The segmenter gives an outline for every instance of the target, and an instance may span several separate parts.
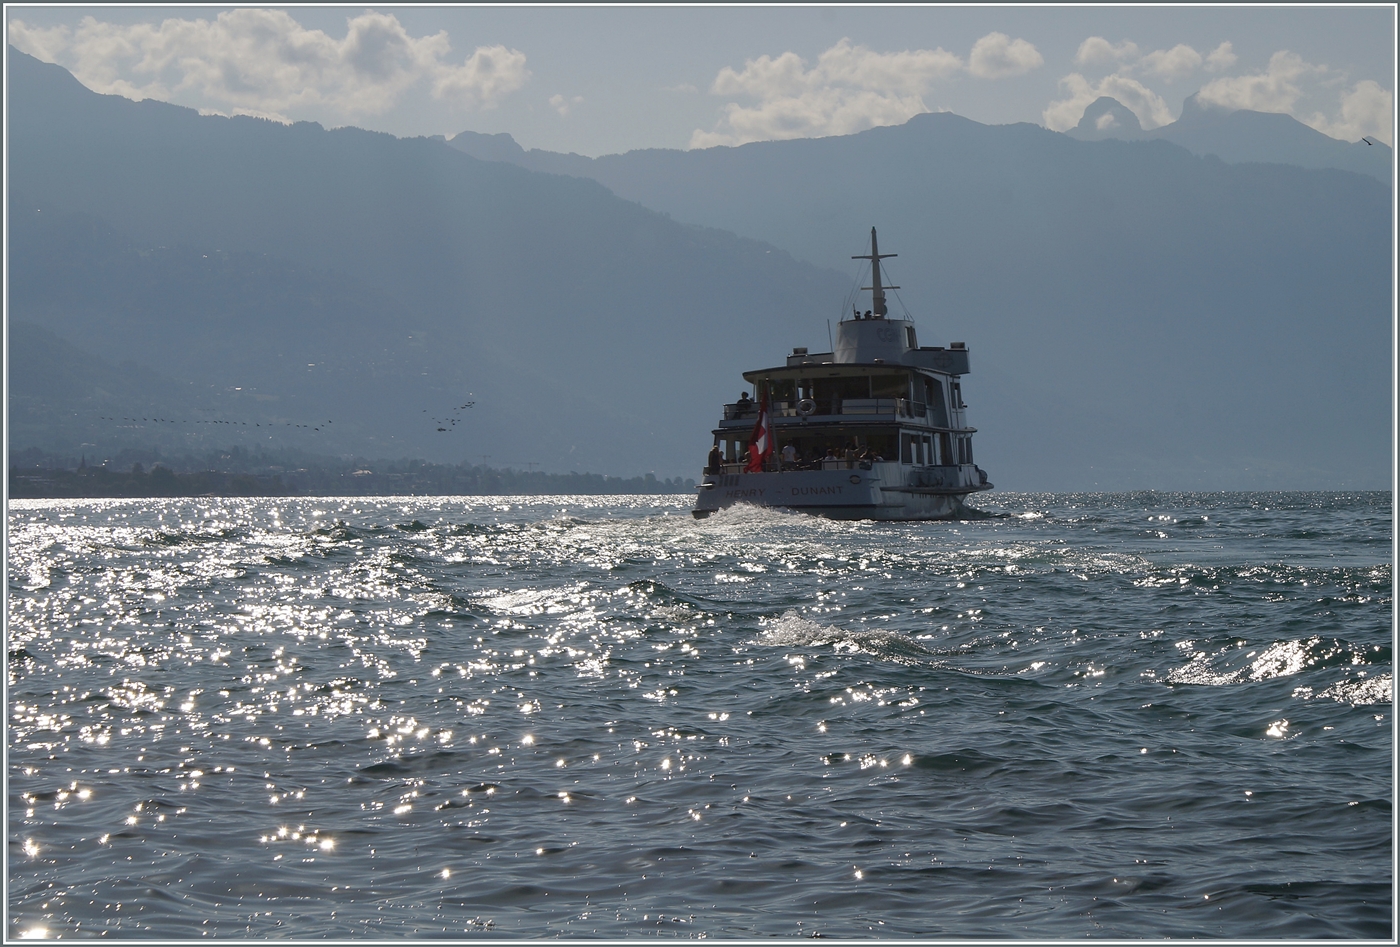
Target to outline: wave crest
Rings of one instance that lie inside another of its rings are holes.
[[[830,647],[837,652],[866,654],[888,660],[909,664],[932,660],[934,653],[906,635],[891,631],[855,631],[831,625],[822,625],[803,616],[795,610],[789,610],[780,617],[771,621],[762,634],[754,643],[761,646],[780,647]]]

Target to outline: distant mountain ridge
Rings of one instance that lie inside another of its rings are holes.
[[[1313,169],[1340,169],[1368,175],[1387,184],[1392,182],[1393,149],[1381,142],[1347,142],[1329,137],[1285,114],[1225,109],[1202,104],[1197,94],[1186,98],[1179,120],[1146,132],[1134,113],[1115,99],[1103,96],[1087,107],[1079,125],[1065,133],[1083,141],[1119,140],[1164,140],[1177,144],[1198,155],[1214,155],[1230,163],[1257,162],[1286,164]]]
[[[825,321],[839,319],[872,223],[899,291],[891,309],[914,313],[923,344],[967,341],[973,366],[963,391],[978,429],[978,461],[1003,489],[1139,489],[1383,488],[1390,479],[1390,188],[1365,174],[1270,164],[1229,164],[1162,140],[1085,142],[1032,125],[987,126],[945,113],[855,135],[683,152],[656,150],[595,159],[522,152],[537,168],[477,159],[441,141],[197,115],[187,109],[92,94],[63,70],[10,52],[11,315],[115,363],[127,359],[251,409],[248,386],[281,404],[335,405],[372,445],[351,451],[452,461],[539,462],[546,469],[695,476],[721,403],[735,397],[743,370],[778,362],[792,345],[826,345]],[[473,395],[470,425],[441,434],[421,421],[427,410],[459,405]],[[477,143],[514,156],[513,139]]]
[[[1118,100],[1104,95],[1088,106],[1078,125],[1064,134],[1082,141],[1123,140],[1165,140],[1178,145],[1201,157],[1213,155],[1230,163],[1254,162],[1283,164],[1312,169],[1336,169],[1365,174],[1388,184],[1392,181],[1393,149],[1381,142],[1345,142],[1330,137],[1284,114],[1219,108],[1201,104],[1197,94],[1187,98],[1178,121],[1149,131],[1143,130],[1137,116]],[[521,147],[508,133],[486,134],[464,130],[446,141],[454,147],[483,160],[509,162],[533,170],[606,180],[611,177],[604,169],[605,165],[626,163],[627,155],[659,155],[670,149],[644,149],[624,155],[607,155],[596,158]],[[917,116],[909,122],[926,121],[925,116]]]
[[[769,245],[669,220],[590,182],[475,160],[439,142],[344,129],[211,116],[163,103],[93,94],[65,71],[11,49],[9,65],[11,315],[115,361],[127,359],[220,394],[218,405],[253,388],[279,405],[297,403],[359,433],[358,452],[456,462],[469,458],[539,464],[544,470],[692,476],[705,455],[712,416],[737,383],[729,339],[742,334],[762,349],[781,349],[824,301],[843,292],[844,277],[798,262]],[[431,422],[470,400],[477,402],[455,426]],[[759,318],[747,319],[732,302],[746,299]],[[696,338],[696,324],[718,330]]]

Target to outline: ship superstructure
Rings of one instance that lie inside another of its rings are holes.
[[[698,518],[737,503],[784,507],[836,518],[905,520],[954,518],[963,514],[966,495],[993,488],[974,461],[972,439],[976,429],[968,425],[960,378],[969,372],[969,355],[965,343],[920,347],[912,319],[890,319],[884,290],[901,288],[883,284],[880,261],[896,254],[879,254],[876,230],[872,228],[870,254],[854,256],[871,262],[871,309],[846,315],[838,322],[831,352],[815,353],[796,347],[783,365],[742,373],[755,393],[725,407],[702,479],[694,513]]]

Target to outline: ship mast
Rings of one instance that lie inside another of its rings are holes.
[[[873,311],[874,317],[883,319],[887,313],[886,301],[882,285],[879,261],[884,258],[896,257],[898,254],[888,254],[882,255],[878,253],[878,246],[876,228],[872,226],[871,237],[871,255],[853,255],[851,259],[863,259],[872,261],[872,287],[862,287],[862,290],[871,290],[873,297]],[[890,286],[889,289],[899,289],[899,286]]]

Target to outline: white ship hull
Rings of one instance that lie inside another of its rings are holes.
[[[915,520],[957,519],[967,514],[964,498],[971,493],[989,489],[975,466],[941,467],[910,467],[895,463],[874,463],[868,469],[839,467],[834,469],[707,475],[699,487],[694,515],[701,519],[718,510],[740,504],[788,509],[838,519]]]

